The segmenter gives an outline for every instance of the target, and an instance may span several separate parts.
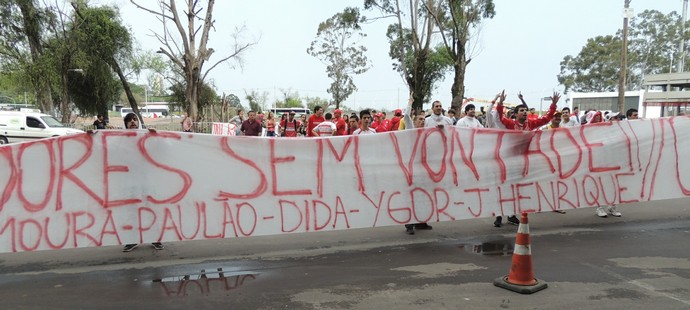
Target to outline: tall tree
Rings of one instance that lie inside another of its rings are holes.
[[[607,36],[599,36],[592,39],[588,39],[587,43],[576,57],[569,55],[565,57],[561,63],[561,72],[558,76],[559,83],[565,86],[565,92],[572,90],[578,92],[615,91],[618,87],[620,67],[620,52],[622,45],[622,40],[618,37],[609,35]],[[632,74],[630,78],[632,81]]]
[[[331,94],[336,108],[340,108],[340,103],[346,100],[357,88],[352,79],[352,75],[361,74],[369,69],[368,59],[365,55],[366,46],[356,44],[367,35],[362,33],[360,23],[366,20],[360,13],[358,8],[348,7],[325,21],[319,24],[316,38],[307,50],[309,54],[317,58],[327,66],[326,71],[329,77],[333,81],[327,91]]]
[[[675,65],[679,57],[678,44],[680,39],[688,41],[689,32],[681,36],[681,17],[675,11],[665,14],[655,10],[645,10],[632,19],[629,32],[629,61],[633,62],[632,70],[639,76],[636,80],[638,84],[633,84],[636,88],[640,88],[645,75],[652,74],[665,73],[673,71],[672,65]],[[690,65],[686,60],[685,65]]]
[[[10,67],[17,71],[27,72],[24,76],[32,86],[36,94],[39,106],[44,111],[53,113],[53,101],[51,95],[49,67],[45,62],[43,55],[43,36],[45,32],[45,24],[48,20],[49,13],[37,7],[34,0],[0,0],[0,56],[5,64],[8,61],[12,63]]]
[[[264,91],[265,92],[260,92],[257,90],[252,90],[248,92],[245,89],[244,93],[244,97],[249,103],[249,109],[256,111],[262,111],[266,109],[266,105],[268,102],[268,92]]]
[[[407,84],[414,97],[413,108],[417,110],[422,109],[423,103],[428,102],[435,83],[443,78],[443,74],[450,62],[447,53],[437,54],[438,50],[432,44],[435,25],[434,19],[423,6],[425,5],[435,11],[439,11],[439,4],[434,0],[410,0],[408,6],[404,7],[406,1],[396,0],[365,0],[365,9],[372,9],[377,8],[385,15],[382,17],[393,17],[398,21],[389,26],[387,33],[390,44],[390,56],[395,60],[394,67],[401,75]],[[433,60],[441,60],[447,58],[445,62],[432,63]]]
[[[232,36],[235,42],[233,50],[226,56],[217,61],[204,71],[204,66],[214,53],[214,49],[208,47],[209,36],[215,22],[213,18],[213,9],[215,0],[208,0],[205,9],[201,7],[199,0],[185,0],[187,6],[181,13],[177,7],[176,0],[158,1],[160,10],[156,11],[145,7],[132,0],[129,1],[137,7],[156,16],[163,24],[163,33],[153,33],[163,46],[156,52],[166,55],[183,73],[185,81],[185,102],[192,119],[198,120],[199,103],[201,87],[209,72],[220,64],[233,59],[240,61],[241,54],[257,42],[243,43],[239,41],[240,30],[236,30]],[[196,21],[203,21],[203,26],[197,26]],[[174,27],[169,27],[167,23],[173,23]],[[177,34],[173,34],[173,29],[177,30]],[[186,29],[182,23],[186,23]],[[179,46],[176,42],[181,42]],[[197,47],[197,38],[199,42]]]
[[[690,31],[681,36],[681,19],[676,12],[666,14],[653,10],[645,10],[631,20],[629,33],[626,90],[640,89],[645,76],[650,74],[667,73],[673,71],[673,66],[679,57],[677,49],[678,40],[682,39],[687,42],[690,37]],[[622,47],[621,30],[616,36],[610,35],[590,38],[577,56],[568,55],[563,58],[560,72],[557,77],[560,84],[565,86],[566,90],[583,91],[613,91],[618,89],[618,78],[620,70],[620,51]],[[690,68],[690,62],[685,61],[686,69]]]
[[[469,64],[477,52],[476,46],[471,39],[476,38],[479,33],[481,23],[483,19],[492,18],[495,16],[495,6],[492,0],[442,0],[440,9],[435,10],[428,6],[424,5],[429,14],[433,16],[448,54],[453,59],[454,80],[451,88],[452,100],[451,106],[456,110],[460,110],[462,104],[465,91],[465,85],[464,85],[466,69]]]
[[[95,7],[88,7],[85,1],[80,0],[71,2],[77,18],[75,22],[79,24],[80,40],[84,40],[84,44],[80,44],[81,49],[92,58],[105,62],[113,71],[119,79],[132,109],[139,117],[143,124],[136,99],[131,89],[122,65],[127,63],[131,59],[133,50],[132,45],[132,38],[129,30],[122,23],[118,10],[112,7],[107,6]]]

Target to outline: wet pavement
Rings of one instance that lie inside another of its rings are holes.
[[[0,298],[3,308],[51,308],[146,309],[150,308],[299,309],[527,309],[690,309],[690,199],[618,207],[624,216],[620,218],[597,218],[593,209],[571,210],[566,214],[548,212],[529,216],[535,277],[548,282],[549,288],[531,295],[522,295],[493,286],[493,280],[509,273],[517,226],[492,227],[492,218],[433,224],[434,229],[407,236],[402,227],[396,227],[248,238],[167,243],[165,250],[157,251],[144,244],[129,254],[120,252],[120,247],[110,247],[28,253],[0,254]]]

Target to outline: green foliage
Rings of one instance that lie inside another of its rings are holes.
[[[189,108],[187,102],[185,94],[186,85],[179,83],[175,83],[169,87],[170,95],[168,99],[170,105],[178,109],[189,112]],[[199,103],[202,108],[200,111],[203,111],[203,107],[210,106],[218,102],[218,97],[213,84],[202,82],[200,88],[199,99]]]
[[[82,69],[82,73],[74,73],[68,74],[69,82],[69,93],[76,106],[83,112],[90,114],[103,113],[116,102],[123,87],[122,81],[115,76],[115,66],[118,61],[127,63],[132,55],[132,40],[129,31],[123,24],[117,9],[109,6],[89,7],[83,0],[72,3],[75,8],[73,24],[69,25],[70,31],[67,35],[70,42],[61,42],[69,47],[65,50],[70,54],[68,67]]]
[[[239,97],[238,97],[234,94],[229,94],[226,98],[226,99],[228,102],[230,107],[232,107],[240,109],[244,109],[244,108],[241,104]]]
[[[77,108],[79,109],[81,114],[88,115],[93,115],[106,113],[110,108],[122,89],[120,81],[114,77],[111,69],[106,63],[102,62],[94,62],[82,73],[78,73],[68,74],[68,90],[72,100]]]
[[[444,80],[446,72],[452,67],[453,61],[449,54],[447,49],[442,45],[438,45],[433,49],[414,49],[411,43],[412,41],[413,32],[408,29],[403,29],[404,38],[402,40],[398,35],[397,25],[390,25],[388,29],[387,36],[390,43],[389,56],[398,62],[393,62],[393,68],[402,74],[410,87],[414,93],[415,101],[412,108],[421,108],[423,103],[428,103],[430,99],[432,91],[437,87],[438,82]],[[401,45],[405,53],[404,65],[403,63]]]
[[[268,101],[268,96],[269,96],[268,92],[260,92],[256,90],[251,90],[248,94],[245,90],[245,98],[249,104],[250,110],[257,111],[262,111],[266,110],[266,105]]]
[[[50,96],[50,88],[49,81],[51,73],[51,67],[43,59],[42,46],[44,38],[48,36],[47,25],[54,24],[54,16],[49,9],[43,9],[35,6],[34,1],[26,0],[0,0],[0,67],[3,72],[10,73],[10,77],[26,91],[37,94],[39,107],[48,112],[52,111],[52,102]]]
[[[115,8],[106,6],[98,7],[89,7],[85,6],[79,8],[79,18],[78,20],[80,33],[79,38],[85,44],[80,46],[88,53],[93,56],[97,56],[101,59],[108,62],[115,60],[124,61],[129,61],[132,55],[132,39],[129,29],[123,25],[119,15],[119,11]]]
[[[313,111],[315,106],[321,106],[325,111],[330,109],[331,104],[325,99],[318,97],[312,97],[306,96],[308,97],[304,97],[304,102],[306,103],[306,107],[310,110]],[[300,103],[300,105],[296,107],[303,107]],[[341,107],[337,107],[335,108],[339,108]]]
[[[587,43],[576,57],[566,56],[561,63],[561,73],[558,77],[559,82],[566,87],[566,91],[571,90],[579,92],[610,91],[614,91],[618,86],[620,67],[620,53],[622,46],[622,42],[620,38],[609,35],[610,36],[599,36],[592,39],[588,39]]]
[[[304,104],[302,103],[302,99],[298,98],[291,97],[284,101],[277,101],[275,105],[279,108],[287,108],[294,107],[303,108]]]
[[[638,78],[634,80],[639,86],[643,76],[649,74],[668,73],[671,69],[671,64],[676,65],[677,60],[679,59],[678,50],[679,39],[681,38],[681,17],[675,11],[665,15],[659,11],[653,10],[645,10],[636,17],[631,20],[629,32],[629,50],[628,61],[631,62],[633,71]],[[685,44],[687,50],[690,32],[686,32],[684,36]],[[686,60],[686,65],[690,65]]]
[[[439,5],[436,10],[427,6],[426,7],[429,13],[433,14],[444,45],[449,55],[453,59],[453,63],[455,77],[451,89],[453,107],[459,109],[462,104],[462,100],[464,96],[464,86],[466,67],[472,60],[476,51],[473,43],[470,39],[479,33],[482,19],[492,19],[496,15],[494,0],[439,0]]]
[[[626,89],[640,89],[645,75],[670,72],[678,59],[678,42],[681,26],[681,20],[676,11],[666,14],[653,10],[646,10],[631,19],[629,30]],[[622,33],[620,29],[617,35],[600,36],[589,39],[577,56],[568,55],[563,58],[560,74],[557,76],[559,83],[569,90],[584,92],[593,91],[613,91],[618,89],[622,44]],[[690,32],[686,32],[683,36],[687,46]],[[690,64],[685,60],[686,70]]]
[[[357,89],[351,75],[361,74],[369,70],[369,63],[365,54],[367,50],[365,46],[361,45],[357,46],[358,42],[367,35],[361,32],[360,23],[365,20],[357,8],[348,7],[342,12],[336,14],[319,25],[316,38],[307,49],[307,53],[317,58],[327,66],[326,71],[329,78],[333,81],[327,91],[331,94],[334,102],[337,107],[351,95]]]
[[[303,100],[300,97],[299,93],[290,89],[280,89],[281,93],[282,91],[283,99],[281,100],[276,100],[274,104],[275,107],[282,108],[294,107],[297,108],[304,108]]]

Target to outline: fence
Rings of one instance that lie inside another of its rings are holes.
[[[170,122],[160,123],[156,123],[146,124],[146,128],[152,128],[157,130],[168,131],[182,131],[182,125],[178,122]],[[215,123],[209,122],[194,122],[193,125],[193,132],[197,133],[212,134],[213,124]],[[85,131],[96,129],[93,124],[83,123],[64,124],[68,127]],[[117,126],[111,126],[111,129],[123,129],[125,126],[119,125]]]

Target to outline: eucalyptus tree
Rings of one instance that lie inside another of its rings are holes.
[[[645,75],[671,72],[676,70],[673,66],[680,56],[677,47],[680,39],[687,42],[690,37],[690,31],[681,35],[681,17],[675,12],[664,14],[655,10],[645,10],[631,20],[629,33],[626,90],[632,90],[641,89]],[[560,63],[560,72],[557,77],[560,84],[565,86],[566,90],[599,92],[606,91],[616,91],[618,87],[621,58],[620,51],[622,47],[621,30],[616,34],[597,36],[588,40],[577,55],[566,55]],[[684,71],[690,70],[690,62],[686,61]]]
[[[46,33],[45,26],[50,20],[51,13],[36,5],[36,1],[28,0],[0,0],[0,61],[3,72],[11,71],[21,81],[26,81],[33,89],[37,97],[38,104],[41,109],[48,112],[53,112],[53,101],[51,96],[50,73],[51,69],[44,56],[44,49],[43,44]]]
[[[348,7],[319,24],[315,39],[307,50],[307,53],[317,58],[326,65],[326,71],[332,82],[327,91],[331,94],[336,109],[340,107],[340,103],[346,100],[357,89],[351,75],[361,74],[369,70],[369,63],[365,54],[367,50],[365,46],[357,44],[366,36],[361,30],[360,23],[366,21],[357,8]]]
[[[397,21],[388,26],[387,35],[390,45],[389,54],[394,61],[393,66],[395,70],[399,72],[407,84],[414,100],[413,108],[417,110],[422,109],[423,103],[428,102],[437,82],[443,80],[445,74],[452,62],[445,48],[441,50],[434,40],[435,21],[433,17],[425,7],[433,8],[434,11],[438,11],[440,6],[435,0],[412,0],[408,1],[392,0],[364,0],[365,9],[378,9],[382,14],[383,18],[392,17]]]
[[[466,69],[474,57],[479,51],[477,41],[481,27],[482,20],[493,18],[496,14],[493,0],[438,0],[439,5],[435,7],[425,6],[429,14],[433,16],[437,26],[445,48],[453,63],[454,79],[451,89],[452,99],[451,105],[455,110],[459,111],[463,101],[465,90],[465,77]]]

